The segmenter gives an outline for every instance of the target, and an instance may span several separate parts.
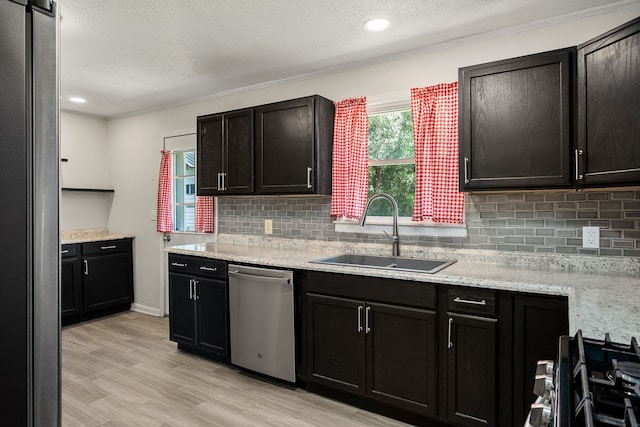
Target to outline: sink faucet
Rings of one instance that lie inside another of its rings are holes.
[[[400,243],[398,231],[398,207],[397,203],[393,197],[387,194],[383,193],[379,193],[370,197],[367,203],[364,211],[359,221],[359,225],[364,226],[368,210],[370,205],[374,200],[379,198],[383,198],[387,200],[391,203],[392,207],[393,222],[392,229],[393,235],[391,236],[385,231],[384,233],[391,239],[392,247],[392,256],[400,256]]]

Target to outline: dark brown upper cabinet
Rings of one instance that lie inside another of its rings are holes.
[[[248,194],[253,192],[254,188],[253,181],[253,154],[254,142],[253,109],[245,109],[235,111],[198,117],[197,122],[198,131],[197,136],[197,177],[198,195]]]
[[[333,138],[334,106],[332,101],[316,95],[307,97],[258,106],[236,111],[213,114],[198,117],[197,174],[198,195],[284,194],[331,194],[331,169]]]
[[[459,71],[459,138],[460,144],[459,167],[461,191],[485,190],[570,187],[572,168],[571,156],[572,140],[572,93],[575,47],[462,68]]]
[[[640,17],[579,46],[578,51],[577,81],[578,119],[577,146],[575,152],[578,159],[578,171],[576,178],[579,185],[588,187],[608,185],[638,185],[640,181]]]
[[[331,194],[331,164],[334,112],[333,102],[319,96],[312,96],[256,107],[256,192],[260,194]]]

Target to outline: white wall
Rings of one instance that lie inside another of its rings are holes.
[[[108,179],[107,154],[108,150],[107,137],[107,121],[96,117],[63,111],[60,118],[60,145],[61,157],[69,161],[61,163],[61,186],[75,188],[98,188],[103,189],[108,187]],[[63,191],[61,199],[61,230],[91,229],[106,228],[108,224],[108,217],[112,199],[112,195],[108,193],[74,192]]]
[[[369,96],[457,80],[457,71],[459,67],[576,45],[640,15],[640,5],[632,8],[561,24],[480,40],[471,40],[434,51],[417,54],[413,56],[318,77],[240,93],[158,111],[109,120],[107,128],[108,169],[109,183],[115,190],[108,226],[111,232],[135,233],[135,302],[147,307],[159,307],[161,302],[160,289],[163,283],[159,254],[163,246],[160,234],[155,232],[155,223],[149,218],[156,205],[156,187],[162,137],[173,131],[194,128],[196,116],[317,93],[333,100],[357,96]]]

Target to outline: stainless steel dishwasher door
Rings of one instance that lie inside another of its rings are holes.
[[[228,265],[229,285],[231,360],[232,364],[254,371],[291,382],[296,382],[295,347],[293,273],[289,271],[250,267],[235,265]]]

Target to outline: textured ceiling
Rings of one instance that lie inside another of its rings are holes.
[[[61,17],[61,86],[62,108],[107,117],[156,108],[257,85],[364,63],[370,63],[447,41],[588,10],[638,3],[629,0],[314,0],[58,0]],[[370,17],[388,16],[394,24],[383,33],[369,33],[363,30],[363,23]],[[77,105],[66,99],[75,95],[87,98],[87,104]]]

